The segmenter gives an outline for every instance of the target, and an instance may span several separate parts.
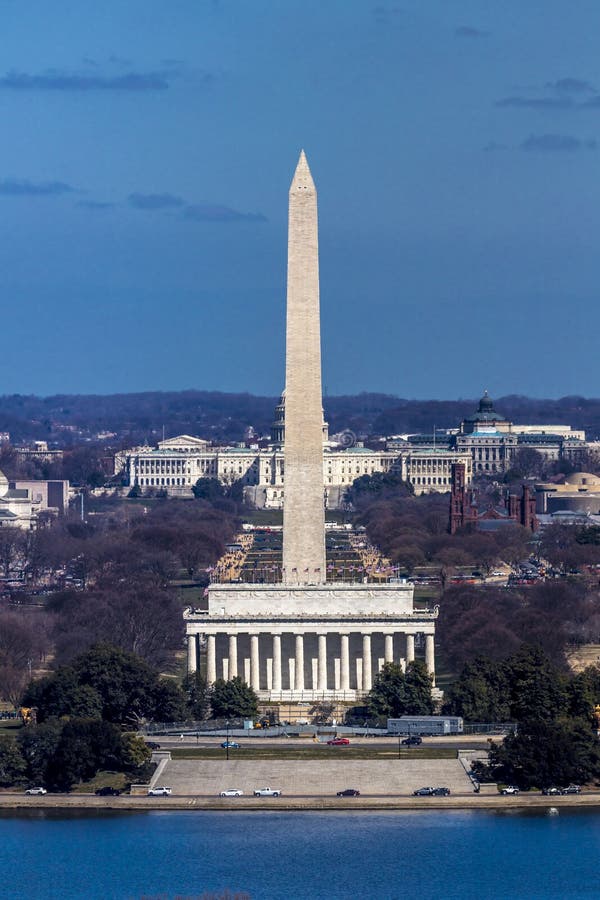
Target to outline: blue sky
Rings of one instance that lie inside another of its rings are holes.
[[[449,398],[515,392],[534,396],[599,395],[600,257],[600,5],[594,0],[372,0],[52,0],[0,0],[0,293],[3,311],[2,393],[100,392],[191,388],[278,394],[283,387],[287,194],[299,151],[304,146],[319,192],[324,383],[329,394],[379,390],[404,396]]]

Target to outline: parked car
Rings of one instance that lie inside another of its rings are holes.
[[[39,786],[33,787],[26,790],[25,793],[27,795],[44,795],[48,792],[44,787]]]
[[[504,795],[516,795],[520,793],[519,788],[513,785],[509,785],[502,789],[501,793]]]
[[[238,797],[243,796],[243,791],[238,789],[228,789],[224,791],[221,791],[219,796],[223,798],[228,797]]]
[[[221,743],[221,748],[225,749],[229,748],[230,749],[238,749],[240,748],[240,744],[238,742],[229,740],[229,741],[226,740]]]
[[[281,796],[281,790],[277,789],[273,789],[266,787],[259,789],[255,789],[253,793],[254,797],[277,797]]]
[[[159,786],[161,787],[157,787],[149,789],[147,793],[148,796],[167,796],[171,795],[171,787]]]
[[[350,745],[350,739],[343,737],[337,737],[327,741],[327,745],[340,746]]]
[[[409,735],[408,737],[403,739],[401,743],[408,746],[418,746],[422,744],[422,738],[417,735]]]
[[[451,792],[449,788],[445,787],[438,787],[433,789],[432,795],[437,796],[449,796]]]
[[[159,750],[161,749],[161,745],[157,742],[153,741],[147,741],[145,742],[147,747],[154,751]]]
[[[571,784],[562,791],[563,795],[574,794],[578,794],[582,791],[579,785]]]
[[[336,796],[341,797],[356,797],[360,796],[360,792],[355,789],[347,789],[340,791],[338,791]]]
[[[121,796],[121,790],[111,786],[103,786],[95,791],[96,796]]]
[[[413,794],[415,796],[432,796],[434,792],[434,788],[430,787],[424,787],[414,791]]]
[[[542,789],[542,794],[552,796],[560,795],[563,793],[562,790],[554,786]]]

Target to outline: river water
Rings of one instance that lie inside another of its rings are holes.
[[[411,900],[489,898],[575,898],[600,896],[600,812],[562,812],[556,817],[543,812],[438,811],[369,813],[351,812],[240,813],[232,812],[65,813],[40,811],[0,814],[1,897],[6,898],[53,898],[168,900],[201,897],[204,892],[243,892],[253,898],[407,898]]]

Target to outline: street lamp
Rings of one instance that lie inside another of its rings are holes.
[[[229,758],[229,720],[227,720],[226,725],[226,759],[228,762]]]

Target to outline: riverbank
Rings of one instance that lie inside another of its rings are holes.
[[[331,810],[376,811],[413,810],[493,810],[563,808],[567,809],[600,807],[600,792],[585,792],[578,795],[554,796],[550,797],[539,794],[500,795],[474,794],[452,795],[448,797],[382,796],[363,796],[356,798],[344,798],[320,796],[285,796],[278,798],[255,798],[251,796],[235,798],[180,795],[160,798],[140,796],[101,797],[78,794],[53,794],[42,796],[28,796],[8,793],[0,794],[0,810],[68,810],[173,811],[193,810],[206,811],[308,811]]]

